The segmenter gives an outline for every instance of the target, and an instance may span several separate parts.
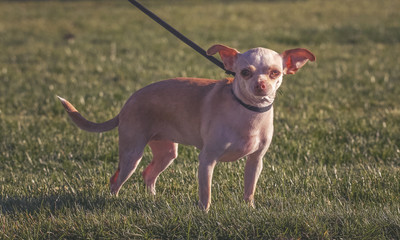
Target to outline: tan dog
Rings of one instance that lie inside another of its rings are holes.
[[[271,50],[263,48],[255,48],[241,54],[235,49],[220,45],[214,45],[206,53],[210,55],[219,53],[227,70],[234,71],[236,75],[233,81],[228,79],[220,81],[207,79],[185,78],[177,78],[154,83],[138,91],[131,96],[116,117],[104,123],[94,123],[84,119],[71,104],[64,99],[60,99],[71,118],[77,126],[86,131],[101,132],[110,130],[118,126],[119,134],[119,166],[115,173],[110,180],[112,193],[117,195],[121,187],[136,169],[142,157],[145,146],[149,145],[153,154],[153,159],[144,171],[143,176],[146,185],[150,192],[155,194],[155,185],[157,178],[173,161],[177,157],[178,143],[195,146],[200,149],[198,174],[199,194],[199,206],[207,212],[211,202],[211,184],[214,167],[218,161],[231,162],[247,156],[244,177],[244,199],[253,205],[254,194],[256,186],[263,164],[262,159],[270,144],[273,134],[273,111],[272,104],[284,74],[293,74],[309,60],[314,62],[315,58],[311,52],[305,49],[292,49],[279,54]]]

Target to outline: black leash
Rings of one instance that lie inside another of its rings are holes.
[[[215,64],[226,72],[226,73],[234,76],[236,74],[233,72],[225,69],[224,64],[220,61],[214,57],[212,56],[207,55],[206,51],[199,46],[195,43],[186,37],[160,18],[135,0],[129,0],[130,4],[131,3],[144,13],[170,32],[179,39],[199,53]]]

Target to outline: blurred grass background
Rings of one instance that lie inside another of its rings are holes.
[[[220,43],[245,51],[250,48],[261,46],[281,52],[289,48],[303,47],[311,50],[317,57],[317,62],[308,64],[295,75],[285,77],[281,94],[275,102],[275,133],[273,142],[264,160],[264,167],[256,193],[256,209],[250,209],[242,202],[244,161],[217,165],[213,182],[213,204],[208,215],[197,209],[197,149],[181,145],[178,160],[161,175],[157,185],[158,195],[152,198],[146,193],[140,173],[151,159],[151,153],[147,151],[137,171],[124,186],[118,199],[109,195],[108,180],[117,165],[117,130],[97,135],[80,131],[71,123],[55,96],[59,95],[71,101],[84,116],[93,121],[104,121],[116,115],[128,97],[135,91],[152,82],[179,76],[214,78],[226,77],[222,71],[182,43],[132,6],[128,1],[0,1],[0,239],[77,238],[81,239],[118,238],[181,239],[185,238],[270,239],[312,238],[325,239],[400,239],[400,56],[400,2],[395,0],[329,1],[316,0],[278,1],[144,1],[141,2],[177,29],[206,49],[213,44]]]

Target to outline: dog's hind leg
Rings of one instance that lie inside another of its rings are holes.
[[[133,139],[128,137],[120,132],[119,139],[119,163],[118,168],[114,175],[110,178],[110,189],[112,194],[118,195],[119,190],[122,186],[133,173],[136,169],[143,155],[144,149],[147,143],[147,141],[139,139]]]
[[[153,158],[151,162],[143,172],[143,177],[148,190],[151,194],[155,194],[156,190],[155,189],[155,185],[158,177],[173,161],[177,157],[178,151],[178,144],[170,141],[153,141],[148,142],[153,154]]]

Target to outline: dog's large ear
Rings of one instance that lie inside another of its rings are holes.
[[[223,45],[217,44],[218,45],[214,45],[207,50],[207,55],[213,55],[217,53],[218,52],[219,53],[224,64],[226,70],[233,71],[233,67],[236,60],[237,56],[239,53],[236,49],[228,47]]]
[[[308,60],[313,61],[315,61],[315,57],[309,50],[301,48],[287,50],[281,54],[283,61],[283,68],[284,74],[292,74],[296,73],[298,69],[299,69],[304,65],[305,65]]]

